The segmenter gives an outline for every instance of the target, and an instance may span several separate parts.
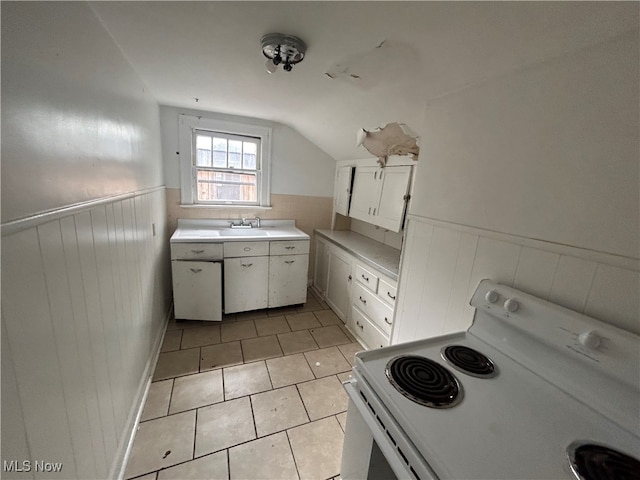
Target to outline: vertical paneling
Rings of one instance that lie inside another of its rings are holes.
[[[523,247],[519,259],[513,287],[544,299],[548,298],[560,255],[534,248],[527,247]]]
[[[436,227],[433,230],[423,291],[421,308],[422,314],[420,324],[416,333],[419,337],[431,336],[435,334],[441,334],[445,328],[446,317],[460,244],[460,232],[455,230]]]
[[[403,263],[412,267],[402,269],[399,281],[398,305],[397,309],[399,313],[394,321],[393,337],[392,342],[397,343],[411,340],[417,338],[415,333],[418,326],[417,321],[421,313],[421,304],[425,281],[430,247],[433,230],[433,226],[411,219],[406,232],[406,249]]]
[[[534,248],[529,241],[516,237],[482,231],[439,222],[434,223],[410,216],[400,271],[398,302],[392,335],[392,343],[414,340],[467,329],[472,323],[474,311],[469,305],[469,301],[480,280],[487,278],[537,296],[628,330],[640,333],[639,305],[640,273],[632,267],[627,269],[577,257],[586,253],[582,250],[556,246],[538,241]],[[620,258],[611,258],[611,263],[620,264]],[[607,255],[600,255],[605,262]]]
[[[107,458],[111,458],[115,453],[117,446],[117,438],[115,427],[114,409],[111,386],[113,381],[109,376],[109,367],[102,313],[96,257],[91,219],[91,212],[87,211],[75,215],[76,231],[84,291],[84,299],[87,310],[90,342],[97,388],[99,408],[104,441]]]
[[[487,278],[512,287],[521,249],[521,246],[513,244],[508,242],[481,236],[478,241],[477,249],[471,274],[468,296],[470,298],[481,280]]]
[[[83,382],[84,398],[89,420],[89,429],[91,438],[90,447],[95,464],[97,479],[108,475],[107,456],[102,429],[102,422],[98,397],[98,389],[94,354],[91,342],[91,336],[89,328],[89,321],[85,299],[84,288],[76,228],[75,217],[67,217],[60,220],[61,231],[66,271],[68,281],[75,335],[78,350],[79,362],[75,370],[75,374],[80,376]]]
[[[60,371],[75,461],[79,478],[95,478],[96,468],[93,456],[85,453],[85,446],[91,444],[91,435],[82,379],[82,376],[76,373],[80,360],[74,322],[69,283],[65,261],[61,229],[59,221],[53,221],[37,227],[46,285],[54,334],[53,340],[60,364]]]
[[[15,461],[20,462],[25,459],[32,459],[27,441],[24,416],[20,402],[10,347],[8,343],[8,335],[5,329],[5,320],[3,315],[1,324],[2,328],[1,339],[1,363],[2,371],[1,380],[2,408],[5,413],[2,418],[1,440],[2,450],[2,460],[9,462]],[[2,478],[6,480],[19,480],[34,479],[33,472],[13,472],[3,468]]]
[[[633,271],[606,265],[598,264],[585,309],[585,314],[596,317],[622,328],[636,331],[640,331],[640,307],[639,303],[640,281],[640,275],[637,271]]]
[[[442,333],[448,333],[466,330],[471,324],[473,317],[474,310],[469,304],[469,299],[468,295],[470,279],[478,242],[478,236],[473,234],[462,232],[461,235],[458,253],[446,317],[445,329]]]
[[[2,309],[18,387],[19,396],[24,416],[28,442],[32,459],[45,459],[64,463],[64,471],[47,476],[58,478],[72,478],[77,477],[60,370],[45,280],[44,268],[41,260],[37,230],[31,228],[3,238],[2,273]],[[56,432],[54,441],[48,436],[51,430]]]
[[[111,403],[116,427],[115,432],[115,444],[117,447],[119,440],[119,426],[124,424],[126,417],[125,395],[123,377],[123,368],[121,357],[114,290],[113,275],[111,263],[105,205],[90,210],[92,232],[101,316],[102,341],[106,355],[106,368],[110,384]]]
[[[115,316],[114,320],[117,332],[117,338],[119,353],[119,358],[121,366],[120,377],[121,388],[123,393],[123,410],[122,414],[126,419],[127,409],[127,403],[126,405],[127,393],[135,386],[135,381],[132,376],[132,372],[126,366],[130,357],[130,344],[128,336],[124,333],[126,329],[124,323],[125,313],[124,302],[121,283],[122,282],[121,261],[118,249],[116,227],[115,209],[113,204],[109,204],[105,206],[107,230],[107,235],[109,259],[111,267],[111,280],[113,284],[113,295],[115,306]]]
[[[159,190],[98,206],[2,236],[2,293],[3,305],[2,364],[3,410],[12,414],[3,416],[3,455],[15,456],[15,460],[40,460],[65,463],[59,478],[107,478],[117,474],[133,427],[133,422],[151,366],[169,306],[170,284],[164,191]],[[17,474],[15,478],[40,478],[35,474]],[[152,231],[153,222],[161,228],[154,238]],[[56,477],[47,471],[47,478]]]

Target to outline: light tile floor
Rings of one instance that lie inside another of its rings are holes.
[[[341,383],[349,378],[355,352],[363,350],[328,306],[309,291],[307,304],[298,306],[227,315],[221,323],[182,321],[169,323],[124,478],[141,480],[192,479],[299,479],[322,480],[337,478],[339,474],[348,400]]]

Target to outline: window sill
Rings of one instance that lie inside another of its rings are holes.
[[[248,205],[225,205],[213,204],[209,205],[205,204],[179,204],[179,208],[196,209],[232,209],[263,210],[270,210],[274,207],[270,206]]]

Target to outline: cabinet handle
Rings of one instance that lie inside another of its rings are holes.
[[[251,247],[244,247],[244,251],[249,252],[247,251],[251,251]]]
[[[373,211],[373,216],[377,215],[376,214],[376,209],[374,206]]]
[[[385,317],[384,319],[385,323],[389,324],[387,325],[392,325],[392,322],[387,319],[389,318]]]
[[[387,294],[389,298],[390,297],[393,300],[397,299],[396,298],[396,296],[391,295],[387,290]]]
[[[367,277],[363,274],[361,274],[361,277],[367,282],[369,282],[369,278]]]
[[[286,246],[285,248],[289,250],[297,248],[294,246]]]
[[[369,207],[368,212],[368,214],[371,214],[371,207]]]
[[[348,277],[348,281],[351,281],[352,279],[352,275],[349,275]]]
[[[286,264],[291,264],[295,262],[294,260],[288,260],[290,261],[285,261]]]
[[[190,268],[190,271],[194,273],[194,274],[197,273],[201,272],[203,270],[200,268]]]
[[[251,263],[249,264],[241,264],[242,267],[250,267],[254,264]]]
[[[360,296],[359,295],[359,300],[364,304],[366,305],[366,299],[364,299]]]
[[[199,254],[204,253],[205,250],[204,249],[200,250],[193,250],[192,248],[191,252],[195,254]]]

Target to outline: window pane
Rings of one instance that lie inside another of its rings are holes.
[[[213,167],[227,168],[227,139],[223,138],[213,137]]]
[[[197,170],[197,193],[198,201],[213,201],[224,202],[226,201],[247,202],[257,203],[257,176],[251,173],[245,174],[236,174],[224,172],[217,172]]]
[[[229,168],[242,168],[242,159],[241,161],[242,153],[242,141],[233,140],[229,140],[229,145],[228,164]]]
[[[248,169],[255,170],[256,168],[257,144],[250,142],[243,142],[243,168]]]
[[[211,166],[211,137],[201,135],[197,135],[196,138],[196,166]]]

